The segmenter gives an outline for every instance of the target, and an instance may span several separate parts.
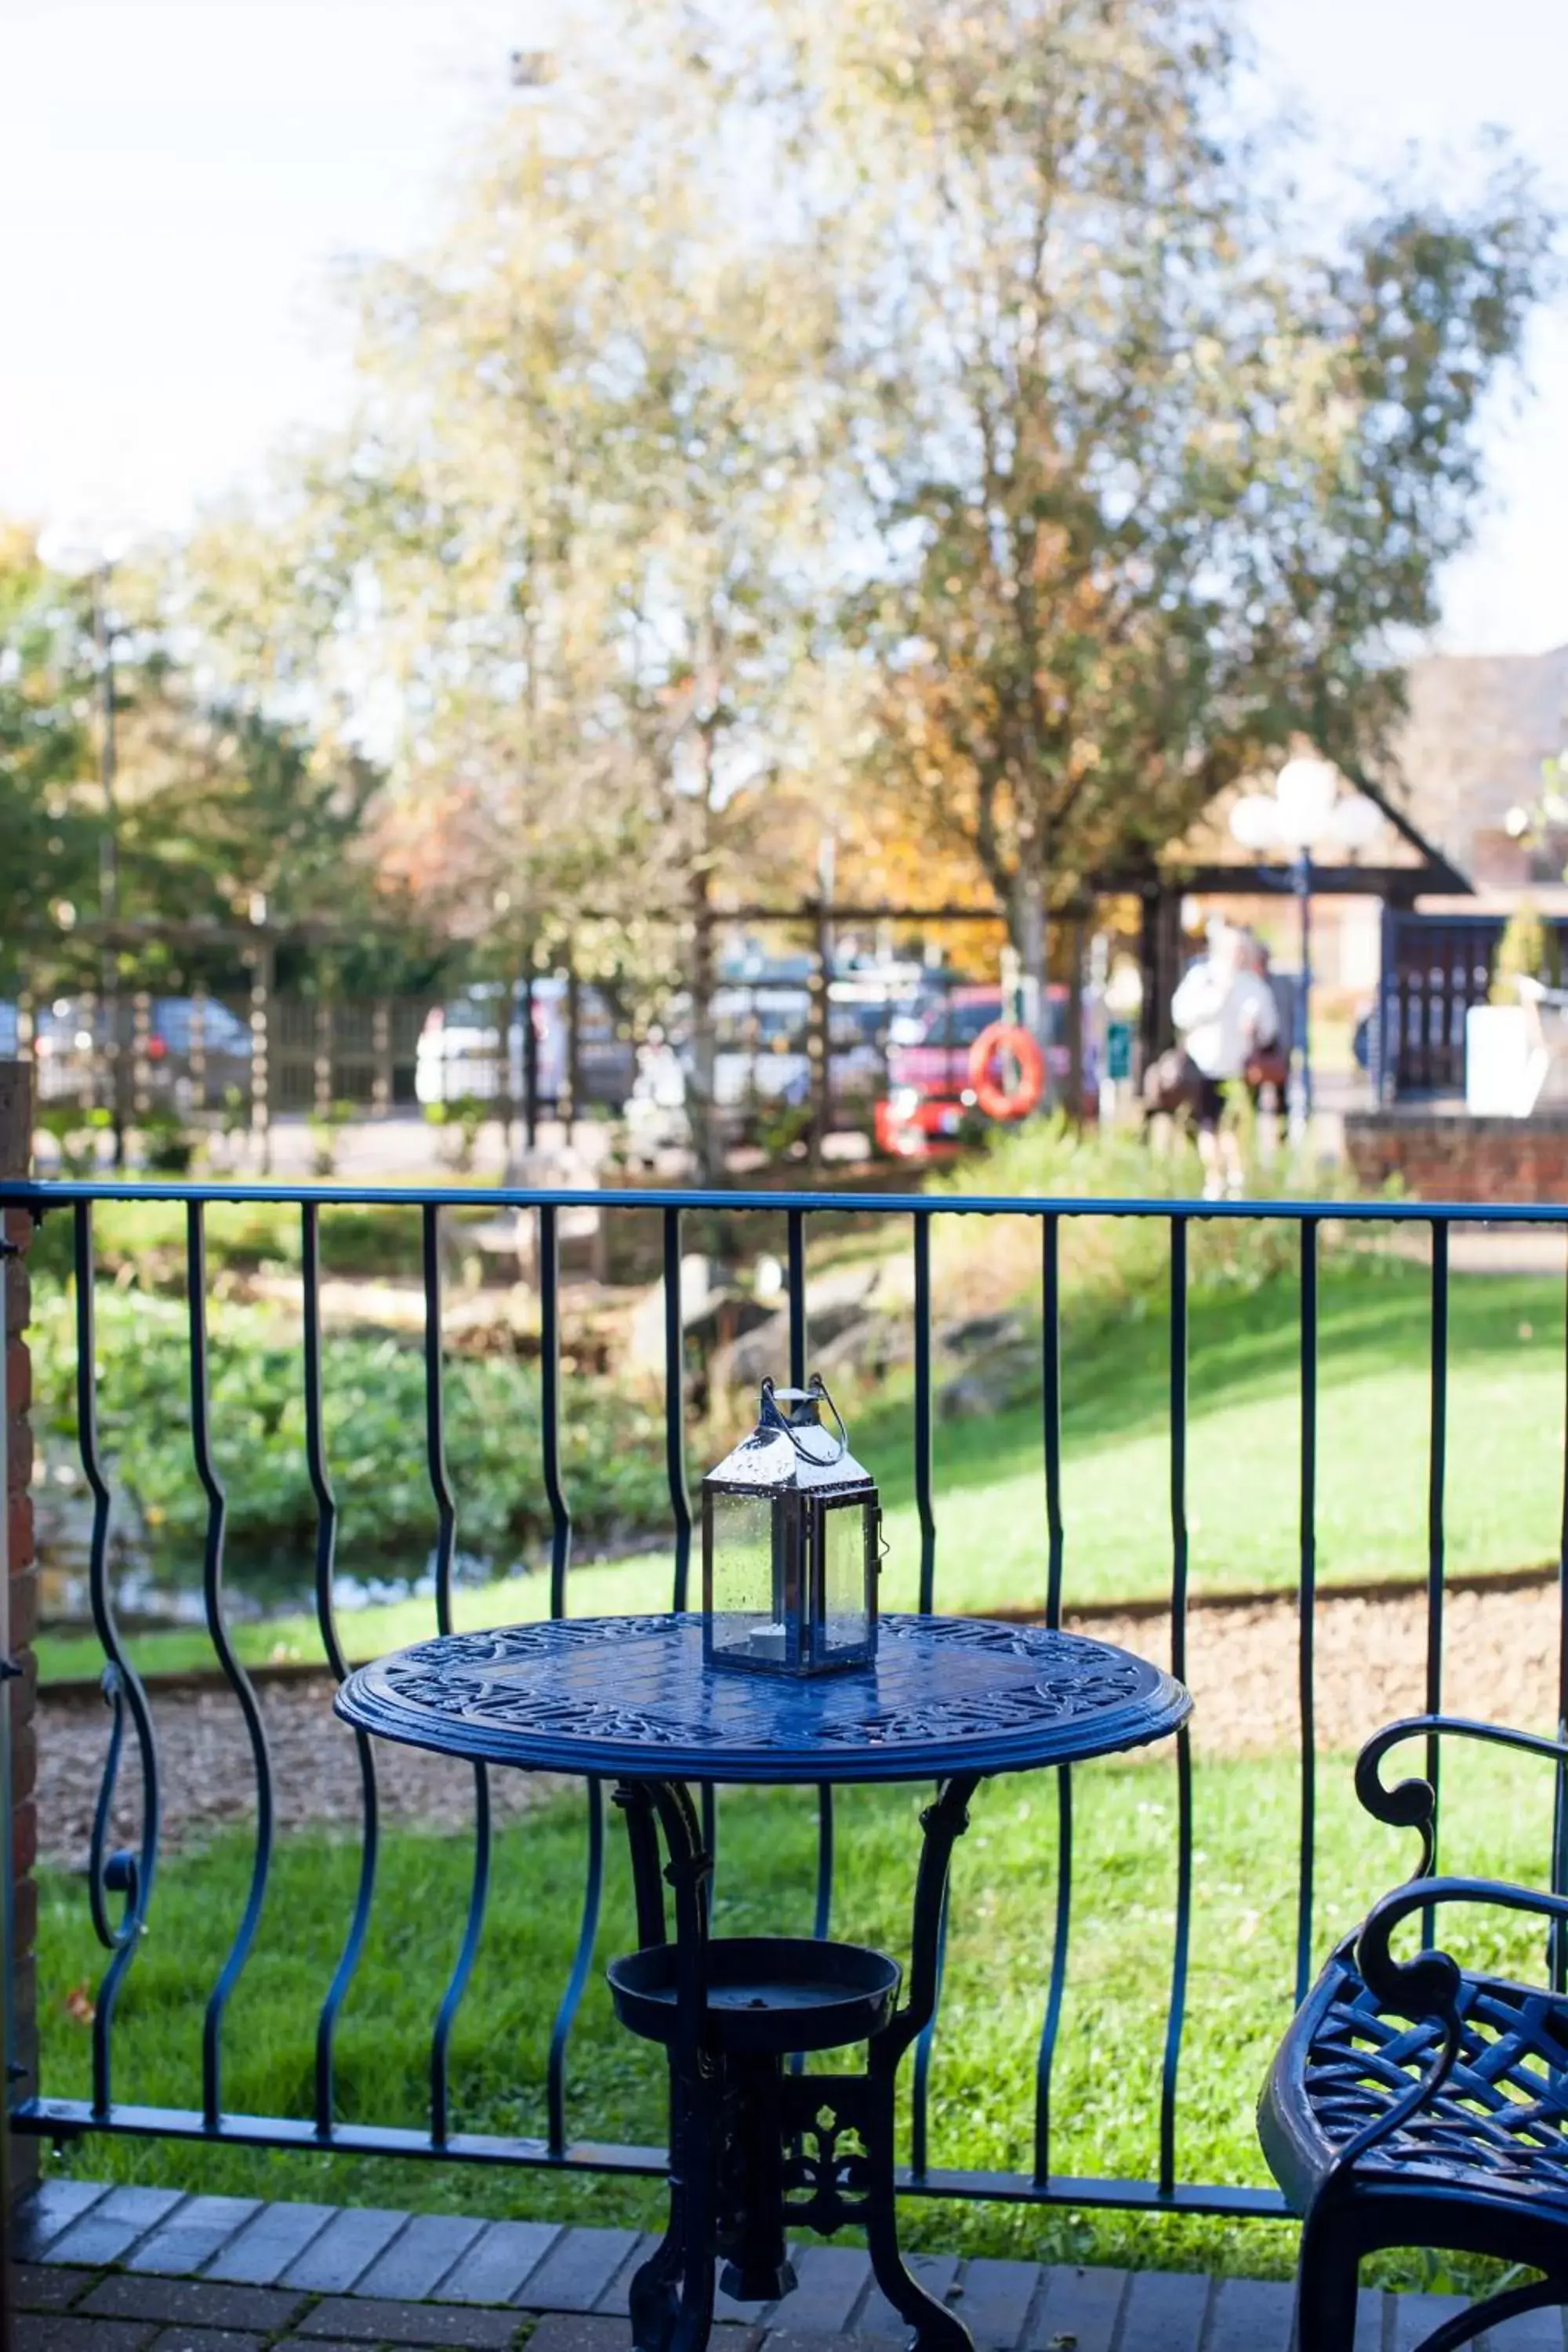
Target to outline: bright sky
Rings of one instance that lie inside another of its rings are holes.
[[[289,426],[332,416],[346,399],[345,356],[326,284],[334,257],[416,247],[436,215],[443,184],[486,111],[506,100],[508,52],[548,39],[549,0],[0,0],[0,509],[54,523],[179,527],[204,500],[254,475]],[[1359,164],[1394,162],[1407,141],[1464,143],[1482,122],[1502,123],[1564,190],[1568,184],[1568,16],[1559,0],[1248,0],[1269,86],[1310,109],[1324,143]],[[1458,650],[1532,651],[1568,640],[1568,309],[1540,324],[1530,356],[1537,394],[1520,417],[1500,413],[1490,430],[1492,505],[1479,544],[1446,583],[1444,643]]]

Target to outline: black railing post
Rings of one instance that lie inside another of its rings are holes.
[[[225,2004],[255,1927],[266,1864],[259,1850],[249,1899],[208,2006],[198,2065],[194,2016],[189,2104],[132,2107],[121,2078],[135,2063],[145,2023],[122,1989],[151,1914],[158,1863],[159,1763],[151,1720],[114,1614],[118,1573],[110,1535],[135,1467],[134,1434],[117,1423],[123,1360],[103,1346],[95,1314],[95,1204],[126,1199],[176,1202],[186,1237],[184,1319],[189,1323],[189,1462],[205,1496],[203,1598],[231,1696],[249,1719],[223,1582],[225,1412],[214,1420],[212,1399],[225,1400],[216,1351],[225,1332],[209,1308],[205,1217],[206,1204],[245,1199],[286,1202],[301,1217],[304,1451],[314,1498],[317,1615],[329,1666],[340,1679],[346,1667],[332,1604],[337,1507],[327,1471],[319,1218],[342,1204],[406,1208],[410,1196],[395,1187],[36,1184],[0,1165],[0,1206],[9,1238],[47,1212],[69,1219],[75,1245],[77,1444],[92,1509],[88,1586],[107,1668],[108,1758],[91,1834],[84,1902],[107,1955],[92,2024],[90,2077],[78,2096],[46,2098],[25,2086],[12,2102],[23,2151],[54,2135],[103,2133],[200,2142],[603,2170],[649,2179],[661,2168],[660,2152],[566,2132],[567,2036],[590,1979],[605,1855],[599,1790],[591,1791],[580,1922],[570,1982],[555,2013],[547,2090],[548,2137],[521,2139],[459,2128],[447,2111],[445,2047],[485,1917],[487,1842],[481,1833],[461,1948],[436,2024],[429,2127],[333,2114],[333,2033],[362,1958],[366,1958],[378,1833],[375,1776],[368,1739],[359,1741],[363,1840],[358,1885],[317,2026],[315,2088],[293,2116],[232,2112],[225,2105],[218,2049]],[[909,1517],[919,1524],[920,1601],[934,1609],[932,1216],[1021,1216],[1038,1222],[1040,1235],[1042,1510],[1037,1501],[1037,1600],[1049,1626],[1065,1622],[1064,1403],[1076,1398],[1074,1356],[1064,1349],[1063,1253],[1077,1217],[1140,1219],[1151,1240],[1167,1235],[1171,1665],[1184,1677],[1188,1669],[1191,1233],[1194,1215],[1256,1216],[1246,1205],[1008,1198],[958,1192],[937,1199],[799,1192],[678,1192],[655,1187],[622,1203],[662,1219],[665,1292],[663,1428],[649,1426],[676,1538],[675,1598],[687,1597],[694,1512],[686,1485],[684,1341],[679,1307],[681,1219],[688,1207],[788,1219],[788,1363],[797,1383],[811,1368],[806,1298],[807,1218],[869,1214],[903,1232],[907,1219],[914,1256],[914,1461]],[[1194,1904],[1210,1899],[1195,1851],[1195,1769],[1184,1731],[1175,1753],[1174,1937],[1164,1987],[1157,2166],[1143,2179],[1069,2178],[1063,2115],[1052,2113],[1052,2064],[1069,2025],[1064,2011],[1070,1927],[1083,1950],[1082,1888],[1072,1918],[1072,1783],[1058,1774],[1056,1920],[1035,2067],[1033,2170],[961,2173],[928,2145],[937,2119],[929,2107],[930,2029],[919,2035],[910,2149],[914,2159],[902,2185],[932,2195],[1189,2213],[1279,2215],[1281,2202],[1269,2191],[1182,2178],[1177,2158],[1185,2008],[1194,2007],[1194,2063],[1209,2059],[1230,2021],[1217,2015],[1211,1979],[1193,1973]],[[416,1456],[421,1434],[435,1520],[435,1615],[437,1630],[451,1629],[456,1609],[458,1499],[446,1463],[445,1386],[463,1369],[443,1360],[441,1216],[485,1203],[538,1215],[541,1266],[542,1485],[550,1499],[551,1602],[565,1613],[572,1539],[568,1439],[576,1436],[575,1389],[564,1383],[574,1349],[563,1325],[558,1220],[591,1194],[454,1187],[414,1195],[424,1218],[425,1368],[422,1431],[411,1430],[405,1450]],[[1299,1990],[1309,1972],[1315,1930],[1315,1607],[1325,1230],[1349,1205],[1318,1201],[1268,1202],[1265,1213],[1297,1229],[1300,1282],[1299,1331],[1288,1336],[1299,1398],[1298,1657],[1294,1668],[1300,1745],[1292,1768],[1300,1791],[1293,1975]],[[1450,1348],[1451,1230],[1475,1211],[1403,1202],[1369,1202],[1348,1208],[1358,1223],[1425,1233],[1431,1241],[1429,1447],[1426,1494],[1426,1694],[1439,1707],[1445,1682],[1447,1410]],[[1562,1613],[1557,1665],[1559,1724],[1568,1727],[1568,1451],[1565,1450],[1557,1580]],[[832,1801],[824,1798],[816,1857],[816,1929],[827,1932],[834,1890]],[[1568,1888],[1568,1774],[1558,1770],[1551,1872],[1554,1887]],[[1489,1212],[1502,1224],[1568,1226],[1568,1203]],[[25,1641],[29,1601],[16,1574],[0,1594],[12,1604],[11,1641]],[[142,1813],[124,1848],[114,1848],[120,1801]],[[264,1817],[268,1790],[264,1742],[252,1744]],[[1549,1951],[1551,1975],[1562,1982],[1568,1958],[1560,1939]],[[16,1496],[9,1522],[13,1570],[17,1567]],[[135,2040],[117,2039],[116,2000]],[[965,1534],[963,1513],[952,1500],[952,1537]],[[16,1465],[18,1416],[5,1431]],[[28,1770],[24,1746],[13,1746],[18,1773]],[[1088,1784],[1079,1776],[1079,1838]],[[940,1969],[941,1933],[932,1937],[932,1966]],[[1568,1356],[1562,1369],[1568,1433]],[[1259,1978],[1255,1997],[1260,2012],[1268,1990]]]
[[[1179,1213],[1171,1220],[1170,1321],[1170,1504],[1172,1534],[1171,1670],[1178,1681],[1185,1681],[1188,1583],[1187,1449],[1188,1374],[1188,1229],[1185,1216]],[[1184,1724],[1176,1734],[1178,1843],[1173,1952],[1160,2099],[1158,2184],[1162,2196],[1174,2191],[1178,2066],[1184,2031],[1191,1915],[1193,1839],[1193,1785],[1189,1731]]]
[[[1428,1714],[1439,1714],[1442,1704],[1446,1544],[1446,1487],[1449,1264],[1449,1227],[1446,1221],[1434,1217],[1431,1227],[1429,1450],[1427,1521],[1428,1548],[1425,1708]],[[1440,1743],[1436,1735],[1429,1735],[1426,1744],[1426,1776],[1434,1792],[1435,1806],[1439,1794]],[[1423,1915],[1422,1937],[1430,1943],[1435,1929],[1435,1914],[1429,1907]],[[1440,1815],[1434,1810],[1432,1869],[1436,1867]]]
[[[1318,1366],[1318,1224],[1309,1218],[1300,1226],[1300,1423],[1299,1528],[1299,1713],[1300,1748],[1300,1784],[1297,1954],[1295,1996],[1298,2006],[1305,2000],[1311,1978],[1315,1853],[1315,1634],[1317,1391]]]
[[[9,2119],[18,2094],[31,2095],[38,2087],[33,1922],[36,1908],[30,1864],[33,1792],[35,1677],[16,1654],[29,1644],[35,1575],[26,1415],[31,1373],[23,1334],[27,1321],[27,1285],[21,1255],[32,1227],[27,1213],[0,1212],[0,2352],[12,2352],[16,2338],[11,2239],[14,2204],[37,2179],[37,2148],[13,2136]],[[26,1176],[30,1165],[33,1107],[30,1066],[8,1060],[0,1063],[0,1177]],[[18,1892],[24,1885],[28,1894],[26,1921]]]
[[[1568,1742],[1568,1319],[1565,1316],[1564,1381],[1564,1454],[1557,1576],[1558,1622],[1557,1696],[1557,1738]],[[1552,1891],[1559,1895],[1568,1893],[1568,1769],[1560,1760],[1554,1768],[1553,1820],[1551,1874]],[[1568,1937],[1560,1922],[1553,1922],[1548,1935],[1548,1959],[1553,1989],[1561,1993],[1568,1980]]]

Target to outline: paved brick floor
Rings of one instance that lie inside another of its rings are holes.
[[[651,2242],[634,2232],[232,2199],[59,2180],[43,2187],[23,2210],[18,2242],[19,2352],[627,2352],[626,2290]],[[1282,2284],[925,2255],[912,2259],[925,2284],[966,2320],[980,2352],[1289,2352],[1290,2292]],[[815,2243],[799,2251],[797,2290],[780,2305],[737,2305],[722,2298],[714,2352],[892,2352],[907,2333],[875,2286],[865,2254],[851,2248]],[[1354,2352],[1409,2352],[1458,2304],[1444,2296],[1363,2294]],[[1482,2352],[1566,2352],[1562,2313],[1531,2314],[1484,2340]]]

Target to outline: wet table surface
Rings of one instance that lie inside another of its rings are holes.
[[[983,1620],[901,1615],[884,1617],[874,1664],[813,1679],[737,1673],[704,1664],[700,1616],[665,1614],[544,1622],[433,1639],[354,1671],[337,1696],[337,1712],[363,1732],[498,1765],[620,1780],[823,1784],[935,1780],[1047,1767],[1122,1751],[1169,1735],[1191,1711],[1187,1692],[1160,1667],[1130,1653],[1078,1634]]]

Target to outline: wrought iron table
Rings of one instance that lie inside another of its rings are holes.
[[[873,1665],[805,1681],[715,1671],[703,1665],[701,1620],[693,1614],[553,1621],[435,1639],[355,1671],[338,1693],[337,1712],[371,1734],[489,1763],[612,1780],[628,1831],[640,1950],[611,1964],[609,1986],[622,2023],[668,2048],[670,2085],[668,2223],[663,2240],[632,2283],[631,2316],[637,2352],[701,2352],[712,2325],[716,2258],[725,2257],[724,2287],[742,2300],[777,2298],[794,2285],[784,2233],[863,2224],[876,2278],[924,2352],[972,2352],[967,2329],[910,2275],[898,2250],[894,2193],[894,2091],[900,2060],[934,2015],[950,1857],[979,1780],[1006,1771],[1065,1765],[1140,1746],[1175,1731],[1191,1709],[1186,1690],[1156,1665],[1078,1634],[967,1619],[885,1616]],[[896,1961],[863,1948],[809,1938],[709,1937],[710,1870],[691,1786],[728,1783],[809,1784],[929,1781],[939,1787],[922,1819],[907,1994]],[[863,2071],[790,2072],[790,2054],[867,2044]],[[668,1937],[663,1882],[673,1889],[675,1937]]]

